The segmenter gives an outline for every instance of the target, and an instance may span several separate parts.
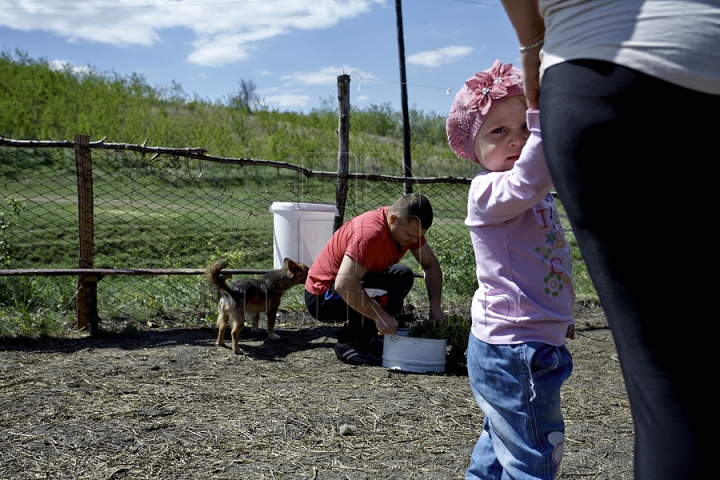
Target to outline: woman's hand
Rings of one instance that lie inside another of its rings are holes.
[[[533,109],[539,109],[540,84],[539,71],[541,62],[539,57],[540,47],[538,47],[529,51],[521,53],[521,61],[523,73],[524,91],[528,104],[528,108]]]

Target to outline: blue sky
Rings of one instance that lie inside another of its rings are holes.
[[[0,0],[0,46],[13,56],[17,49],[32,58],[123,75],[140,74],[152,85],[170,87],[173,81],[181,85],[186,94],[214,101],[238,93],[240,79],[253,80],[258,94],[271,109],[305,111],[320,106],[320,98],[336,100],[336,77],[344,72],[351,76],[350,94],[352,106],[359,107],[388,102],[399,111],[401,98],[395,0],[97,0],[75,1],[53,0]],[[460,86],[477,71],[489,68],[495,59],[520,66],[516,38],[499,0],[402,0],[402,8],[409,106],[446,115]]]

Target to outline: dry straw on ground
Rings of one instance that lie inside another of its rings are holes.
[[[276,330],[283,338],[274,342],[244,329],[241,341],[246,357],[233,355],[229,349],[214,346],[214,332],[208,328],[159,328],[93,340],[85,337],[37,340],[0,337],[0,478],[147,479],[462,479],[482,423],[482,414],[472,397],[466,374],[425,375],[396,373],[381,367],[351,367],[336,360],[332,350],[339,327],[317,323],[305,314],[285,312]],[[632,425],[619,364],[610,357],[615,351],[602,311],[593,306],[578,308],[577,339],[569,343],[575,359],[574,373],[562,391],[567,429],[566,452],[559,479],[632,479]]]

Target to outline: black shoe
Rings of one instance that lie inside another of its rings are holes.
[[[345,363],[353,365],[381,365],[382,363],[381,359],[369,352],[365,352],[359,351],[355,345],[349,344],[337,343],[334,348],[334,352],[337,358]]]
[[[369,353],[376,357],[381,359],[383,354],[384,342],[384,336],[377,336],[372,338],[368,344]]]

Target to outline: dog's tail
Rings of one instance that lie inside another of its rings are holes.
[[[231,289],[227,284],[224,276],[219,272],[228,266],[226,260],[217,260],[214,262],[205,269],[204,275],[205,279],[216,287],[216,288],[229,294],[231,293]]]

